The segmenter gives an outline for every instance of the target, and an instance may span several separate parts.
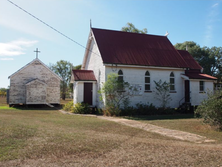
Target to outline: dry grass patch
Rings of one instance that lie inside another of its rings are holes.
[[[41,159],[52,159],[50,158],[62,159],[67,156],[82,157],[96,157],[119,147],[123,143],[130,138],[136,136],[145,140],[151,138],[164,138],[164,137],[142,131],[143,130],[136,129],[91,117],[87,117],[62,114],[55,110],[4,110],[0,110],[0,137],[1,141],[0,148],[0,160],[3,163],[18,159],[18,160],[23,161],[28,159],[32,159],[36,160]]]
[[[222,144],[196,144],[180,141],[144,131],[139,129],[129,127],[109,121],[99,119],[95,117],[91,117],[72,115],[66,115],[62,114],[56,110],[10,110],[0,109],[0,166],[6,167],[11,166],[43,166],[65,166],[69,167],[76,166],[160,166],[216,166],[222,164]]]
[[[217,143],[222,143],[222,132],[221,132],[202,122],[204,120],[195,118],[194,119],[193,115],[172,115],[170,116],[153,116],[139,117],[129,118],[132,119],[136,119],[136,120],[151,124],[159,126],[166,128],[188,132],[197,134],[203,136],[207,137],[209,139],[216,140]]]

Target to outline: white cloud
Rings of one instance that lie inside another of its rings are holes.
[[[204,39],[205,43],[206,46],[210,44],[213,38],[213,36],[215,24],[218,20],[219,11],[218,10],[218,6],[220,5],[219,1],[218,3],[213,4],[210,8],[209,12],[207,16],[205,31],[205,35]]]
[[[13,58],[0,58],[0,60],[6,61],[10,61],[15,59]]]
[[[33,41],[21,39],[19,40],[17,40],[6,43],[0,43],[0,56],[8,57],[9,56],[16,56],[21,55],[26,53],[24,52],[27,47],[30,47],[37,43],[39,41]]]
[[[215,3],[217,4],[212,5],[212,9],[213,8],[219,5],[219,3]]]

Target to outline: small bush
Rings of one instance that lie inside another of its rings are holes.
[[[204,123],[206,123],[219,129],[222,130],[222,91],[218,91],[213,94],[214,93],[208,93],[208,99],[203,100],[200,106],[198,106],[195,112],[195,114],[199,116],[204,119]]]
[[[135,107],[127,107],[121,110],[120,115],[123,116],[141,115],[168,115],[175,114],[176,112],[176,110],[171,108],[157,108],[151,103],[152,104],[147,103],[143,104],[145,103],[137,103]]]
[[[84,103],[76,103],[73,108],[72,113],[81,114],[90,114],[91,112],[91,110],[88,104]]]
[[[88,104],[82,103],[77,103],[74,105],[72,101],[64,105],[63,110],[73,113],[80,114],[91,114],[92,112],[92,111],[89,106]]]
[[[107,105],[103,111],[103,115],[108,116],[119,116],[121,112],[121,110],[117,107],[116,107],[113,105]]]
[[[73,101],[72,101],[68,102],[68,103],[64,105],[63,110],[71,112],[72,110],[73,112],[74,104],[73,106]]]
[[[145,104],[141,103],[137,103],[136,106],[137,114],[142,115],[153,115],[157,112],[154,111],[156,111],[156,107],[151,103],[152,104],[147,103]]]

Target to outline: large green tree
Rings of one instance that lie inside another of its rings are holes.
[[[139,33],[143,34],[147,34],[147,29],[145,28],[142,30],[140,30],[133,25],[133,24],[128,22],[126,26],[124,28],[123,26],[121,30],[127,32]]]
[[[183,43],[179,43],[175,44],[175,48],[181,50],[188,50],[188,51],[201,66],[203,67],[204,71],[203,71],[204,73],[218,77],[219,82],[221,80],[222,72],[222,67],[221,69],[222,61],[222,47],[214,47],[210,48],[205,46],[203,47],[201,47],[196,43],[192,41],[187,41]]]
[[[73,68],[72,62],[71,64],[69,61],[61,60],[59,61],[57,61],[56,64],[53,64],[48,67],[63,79],[63,81],[61,81],[61,96],[63,100],[65,100],[67,91],[68,91],[71,75],[71,72]]]

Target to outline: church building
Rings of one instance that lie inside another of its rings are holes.
[[[49,104],[47,105],[54,104],[60,104],[60,83],[62,80],[59,76],[52,71],[41,61],[40,61],[37,56],[36,59],[35,59],[8,77],[10,80],[9,101],[9,105],[11,106],[15,104]]]
[[[169,40],[167,36],[162,36],[146,34],[142,34],[110,30],[91,28],[88,39],[82,66],[82,70],[73,70],[71,81],[74,83],[74,103],[81,102],[85,102],[91,105],[99,108],[103,108],[103,103],[100,102],[98,91],[107,80],[107,75],[111,73],[115,73],[129,84],[138,88],[139,92],[130,99],[132,106],[138,103],[151,103],[158,107],[160,106],[160,102],[155,99],[155,82],[160,80],[170,83],[170,95],[172,99],[168,105],[169,107],[176,108],[185,103],[192,105],[199,105],[203,99],[207,98],[207,91],[214,91],[214,83],[218,78],[202,73],[202,68],[187,51],[181,50],[176,50],[175,48]]]

